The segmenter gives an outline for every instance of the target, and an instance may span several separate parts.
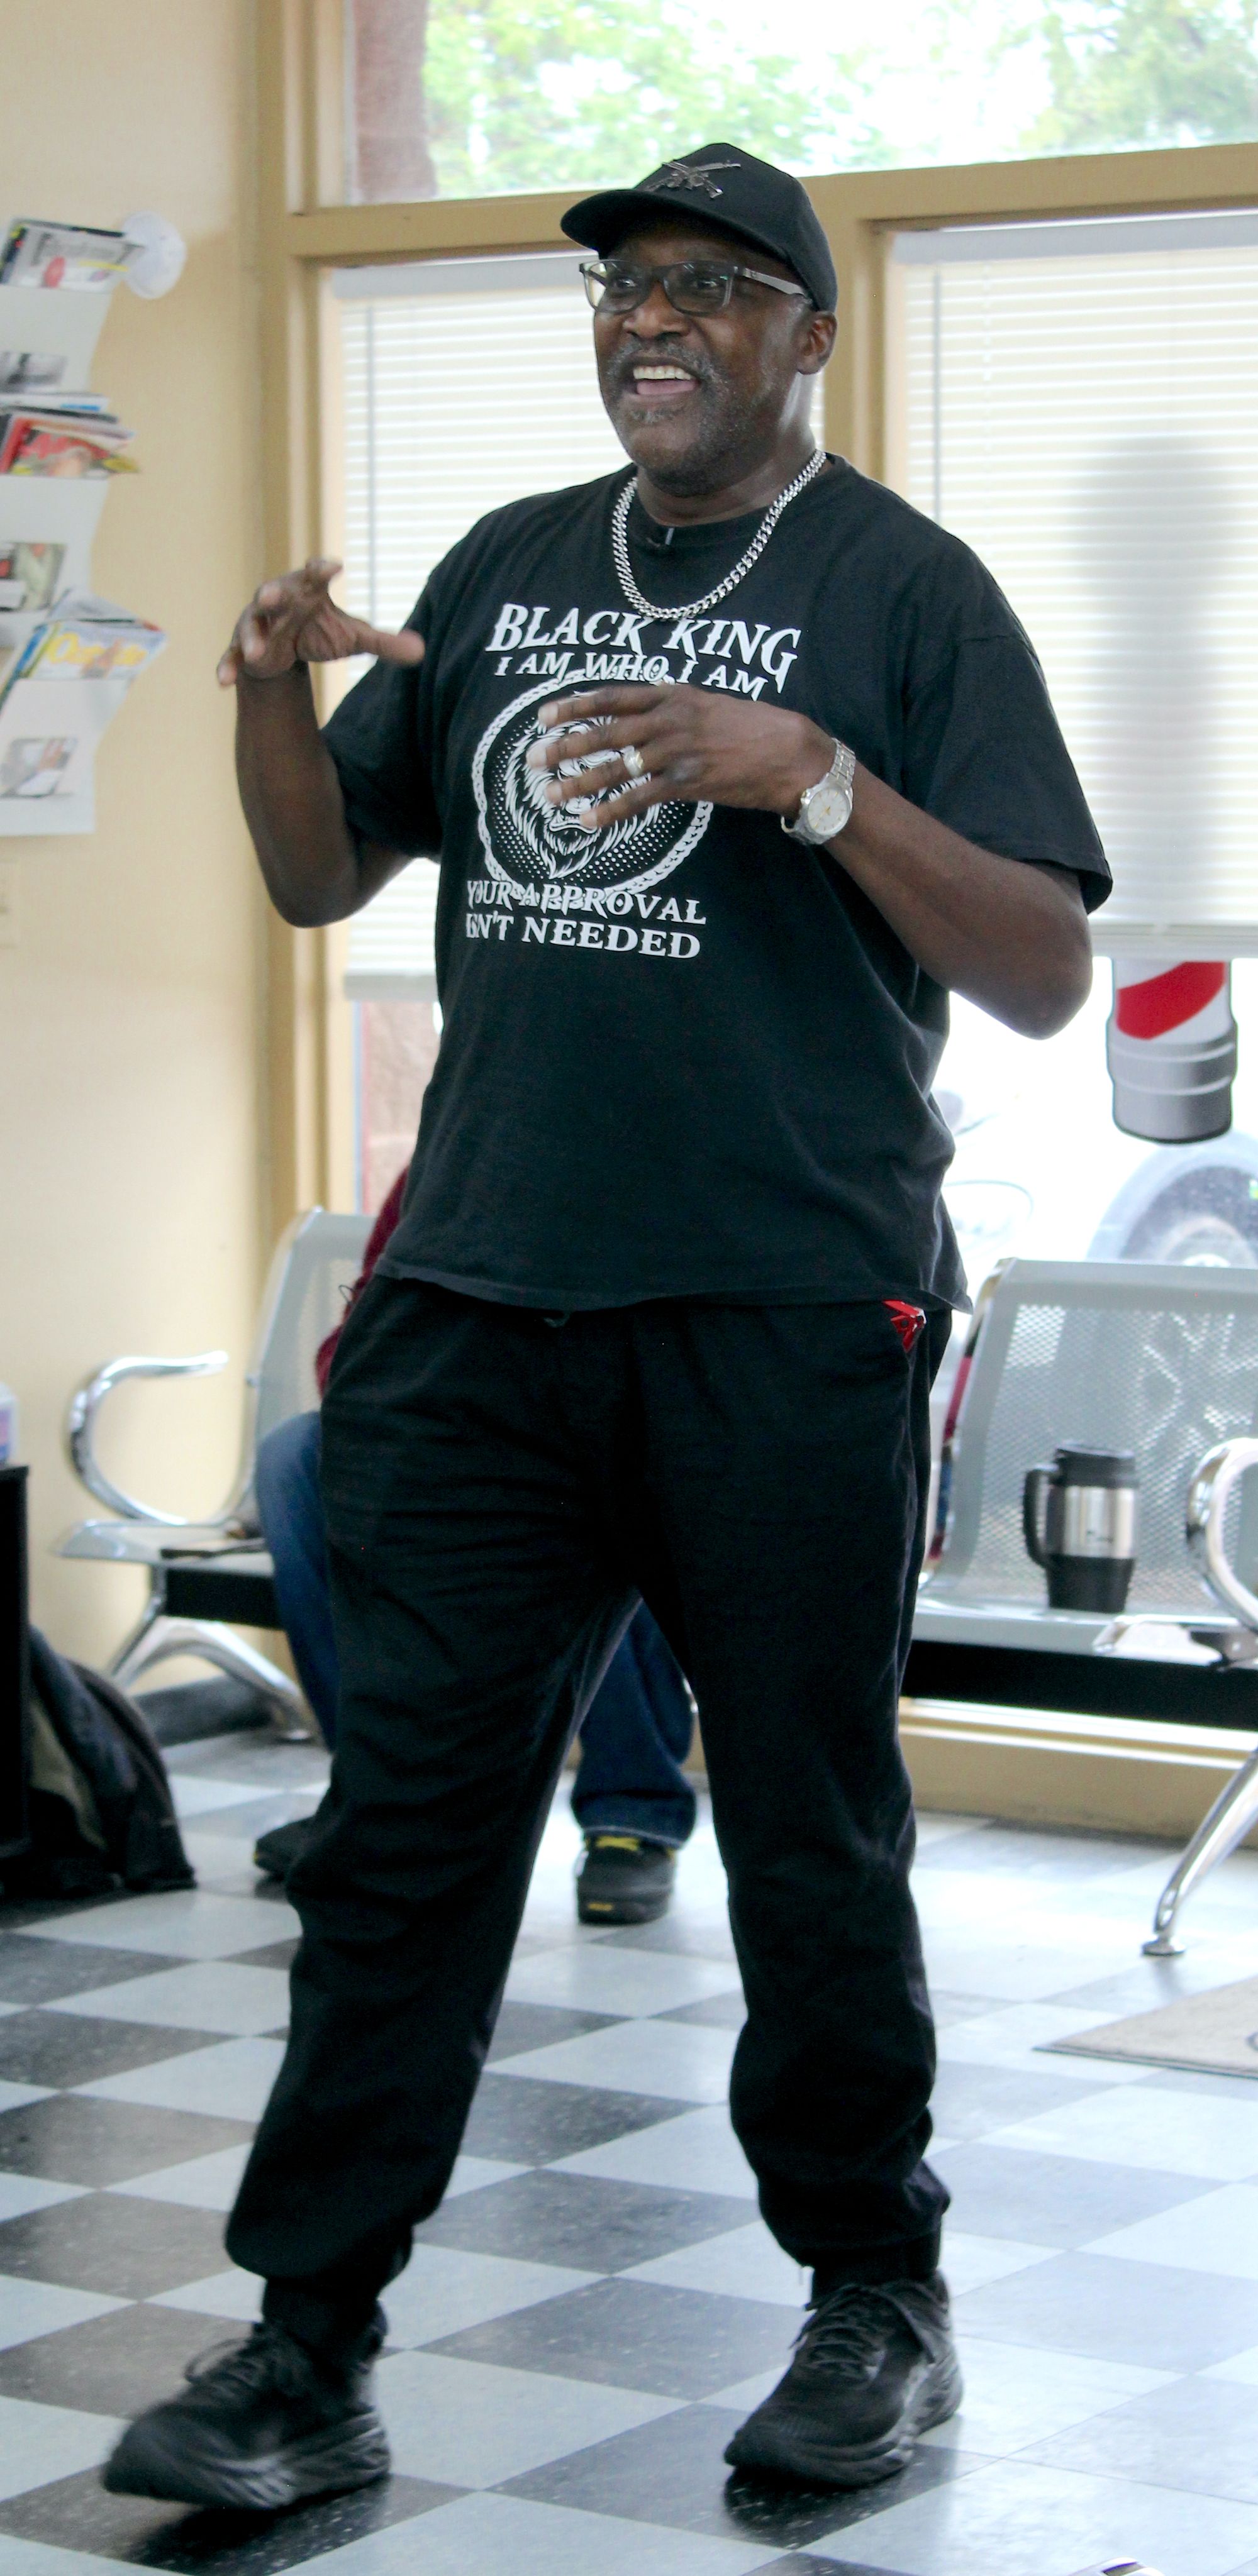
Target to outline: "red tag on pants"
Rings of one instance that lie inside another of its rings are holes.
[[[906,1354],[911,1353],[925,1327],[926,1316],[923,1310],[904,1301],[889,1298],[883,1301]]]

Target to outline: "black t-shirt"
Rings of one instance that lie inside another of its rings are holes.
[[[586,683],[669,679],[804,711],[913,803],[990,851],[1077,871],[1089,909],[1105,900],[1109,871],[1026,636],[990,575],[964,545],[840,459],[788,506],[752,572],[705,616],[641,618],[622,596],[610,548],[611,511],[625,474],[511,505],[484,518],[435,570],[412,617],[429,648],[418,671],[377,664],[342,702],[326,731],[355,835],[406,853],[441,855],[436,971],[444,1024],[399,1227],[379,1268],[495,1300],[548,1309],[596,1308],[667,1296],[783,1302],[889,1297],[958,1303],[964,1278],[939,1193],[952,1142],[928,1095],[947,1031],[947,1001],[834,858],[784,837],[776,814],[674,802],[595,834],[546,806],[524,758],[542,703]],[[628,532],[635,581],[652,601],[693,602],[725,577],[754,535],[760,515],[665,533],[634,503]]]

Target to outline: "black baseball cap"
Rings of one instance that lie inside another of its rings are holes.
[[[782,259],[794,272],[820,311],[833,312],[837,298],[837,281],[827,238],[799,179],[734,145],[718,142],[667,161],[633,187],[603,191],[580,201],[560,219],[565,234],[603,255],[615,248],[628,230],[654,212],[694,215]]]

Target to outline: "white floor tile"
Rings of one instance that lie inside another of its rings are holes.
[[[84,2186],[52,2182],[18,2173],[0,2172],[0,2223],[84,2194]]]
[[[256,2037],[225,2041],[217,2046],[196,2050],[75,2088],[80,2095],[167,2109],[206,2113],[241,2120],[257,2121],[261,2116],[284,2054],[283,2042]]]
[[[530,2169],[527,2165],[462,2154],[457,2159],[444,2196],[446,2200],[504,2181]]]
[[[115,2310],[130,2303],[110,2296],[12,2276],[0,2276],[0,2349],[5,2349]]]
[[[1174,2374],[1015,2346],[962,2335],[958,2340],[965,2381],[965,2396],[960,2413],[925,2437],[930,2444],[1005,2455],[1065,2431],[1092,2416],[1168,2383]]]
[[[382,2293],[389,2324],[389,2344],[400,2347],[415,2347],[573,2291],[601,2277],[595,2272],[423,2244],[416,2247],[404,2272]]]
[[[455,2359],[412,2350],[387,2357],[377,2372],[378,2401],[388,2429],[396,2469],[405,2473],[469,2487],[493,2486],[558,2457],[674,2411],[675,2401],[595,2383]]]
[[[694,2103],[720,2103],[726,2098],[736,2033],[728,2030],[673,2022],[630,2020],[495,2063],[495,2073],[656,2095]]]
[[[6,2535],[3,2544],[3,2576],[119,2576],[120,2561],[40,2542]]]
[[[1204,2378],[1220,2380],[1258,2388],[1258,2346],[1254,2346],[1214,2365],[1207,2366],[1198,2375]]]
[[[710,2107],[679,2116],[557,2161],[558,2169],[635,2182],[756,2199],[756,2181],[730,2126],[726,2109]]]
[[[0,2113],[21,2108],[41,2099],[47,2099],[54,2088],[36,2086],[0,2079]]]
[[[1148,2082],[1149,2068],[1106,2063],[1100,2079],[1095,2061],[1055,2056],[1047,2058],[1040,2052],[1054,2041],[1074,2035],[1091,2020],[1085,2008],[1040,2002],[1006,2005],[950,2025],[939,2034],[939,2061],[998,2067],[1009,2071],[1044,2072],[1094,2086],[1102,2079],[1107,2089]]]
[[[281,1900],[226,1896],[198,1890],[148,1894],[27,1926],[28,1937],[64,1940],[96,1947],[196,1959],[223,1957],[298,1936],[300,1926],[294,1910]]]
[[[1084,2251],[1258,2282],[1258,2187],[1235,2185],[1201,2196],[1172,2209],[1096,2239]],[[1218,2103],[1207,2103],[1206,2109],[1219,2109]]]
[[[244,2143],[107,2187],[115,2194],[225,2213],[233,2206],[250,2149]]]
[[[260,2277],[232,2266],[203,2279],[157,2295],[145,2304],[203,2313],[206,2317],[250,2324],[260,2315],[263,2282]]]
[[[507,1999],[634,2017],[651,2016],[739,1989],[738,1971],[709,1960],[609,1945],[584,1948],[569,1947],[535,1954],[513,1966],[506,1988]]]
[[[286,2025],[288,2017],[288,1977],[283,1971],[219,1958],[191,1963],[64,1998],[47,2008],[65,2013],[242,2036],[278,2030]]]
[[[1233,2102],[1160,2088],[1106,2089],[990,2132],[987,2144],[1195,2176],[1222,2182],[1240,2181],[1258,2172],[1258,2102]]]
[[[1008,2239],[991,2239],[955,2228],[945,2219],[942,2262],[952,2295],[958,2297],[1052,2258],[1055,2249]]]
[[[800,2323],[811,2277],[779,2247],[761,2220],[751,2225],[715,2236],[633,2267],[623,2277],[723,2295],[763,2301],[790,2310],[794,2324]]]
[[[897,2576],[974,2576],[998,2569],[1001,2576],[1071,2576],[1071,2571],[1134,2558],[1168,2571],[1168,2576],[1221,2576],[1258,2554],[1258,2508],[1156,2487],[1002,2461],[872,2516],[858,2528],[861,2565],[897,2571]],[[851,2557],[852,2533],[809,2541],[816,2554]]]
[[[513,2497],[476,2493],[408,2523],[396,2525],[328,2554],[318,2565],[332,2576],[423,2576],[545,2576],[668,2576],[746,2576],[771,2564],[779,2554],[760,2543],[720,2539]]]
[[[121,2421],[107,2416],[0,2396],[0,2497],[11,2498],[31,2488],[80,2473],[98,2465],[122,2429]],[[7,2542],[1,2542],[0,2559],[7,2565]]]
[[[171,1785],[176,1814],[183,1819],[242,1804],[256,1802],[262,1792],[258,1783],[235,1783],[210,1777],[175,1773],[171,1775]]]

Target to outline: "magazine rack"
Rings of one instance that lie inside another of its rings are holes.
[[[30,771],[21,787],[0,786],[0,836],[88,833],[94,828],[93,756],[100,734],[125,697],[129,680],[109,678],[74,684],[33,678],[17,681],[0,701],[0,781]],[[57,580],[57,591],[91,591],[91,549],[110,479],[108,474],[73,478],[0,474],[0,546],[22,541],[55,544],[66,549]],[[95,347],[114,288],[84,290],[0,285],[0,349],[64,358],[64,386],[86,389]],[[0,665],[12,647],[20,654],[50,612],[44,609],[0,612]],[[74,743],[55,791],[45,792],[48,764],[41,779],[35,746],[69,743]],[[9,216],[0,217],[0,239],[8,229]]]

